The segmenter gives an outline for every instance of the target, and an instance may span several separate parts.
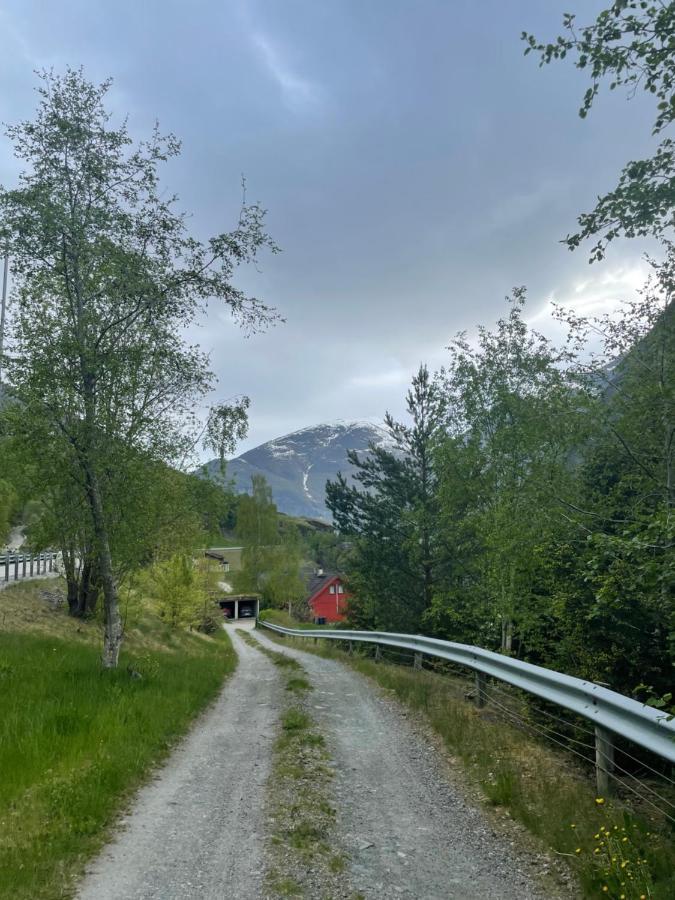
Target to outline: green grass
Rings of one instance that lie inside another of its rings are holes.
[[[310,682],[305,677],[299,676],[293,676],[288,679],[286,686],[286,690],[296,693],[313,690]]]
[[[301,622],[290,616],[288,612],[284,610],[268,608],[261,611],[258,619],[289,628],[308,630],[317,630],[334,629],[337,627],[336,623],[330,623],[323,625],[318,625],[308,622]]]
[[[217,695],[225,676],[234,670],[237,658],[224,631],[213,637],[170,631],[150,614],[139,613],[122,654],[120,666],[115,672],[100,669],[99,628],[95,623],[76,623],[63,613],[48,612],[46,628],[37,586],[30,592],[25,584],[14,596],[12,588],[0,593],[0,627],[6,622],[0,633],[0,896],[5,900],[55,900],[71,896],[84,864],[103,844],[117,813],[202,708]],[[22,605],[19,621],[11,613],[18,594]],[[132,678],[128,669],[143,676]],[[32,602],[36,617],[29,615]]]
[[[374,661],[358,654],[351,656],[331,646],[317,646],[303,638],[285,638],[269,633],[276,641],[327,657],[336,658],[350,665],[413,708],[424,714],[435,731],[441,736],[452,756],[462,761],[470,780],[488,805],[506,810],[549,848],[569,861],[586,897],[613,896],[637,900],[643,893],[653,900],[668,900],[675,896],[675,848],[673,830],[643,809],[633,811],[625,803],[604,798],[597,804],[590,771],[578,768],[569,755],[553,750],[498,720],[487,710],[480,711],[465,700],[466,680]],[[619,834],[623,855],[607,854],[608,840],[600,847],[603,831]],[[626,870],[633,872],[634,877],[621,886]]]
[[[311,719],[304,711],[296,707],[292,707],[283,714],[282,721],[282,727],[285,732],[295,733],[307,729],[311,724]]]

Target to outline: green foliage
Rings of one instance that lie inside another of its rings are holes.
[[[196,627],[209,613],[213,604],[209,590],[215,588],[216,572],[207,566],[199,568],[196,562],[187,554],[177,553],[163,561],[157,561],[139,577],[143,590],[154,601],[159,617],[173,628],[189,626]]]
[[[356,596],[349,609],[349,620],[355,625],[401,631],[417,629],[432,600],[437,572],[440,541],[434,455],[443,434],[443,398],[438,385],[425,366],[421,366],[407,395],[407,410],[411,420],[409,425],[396,422],[387,414],[385,421],[396,452],[372,445],[367,455],[349,452],[349,460],[356,469],[355,484],[350,484],[340,472],[336,482],[327,482],[327,502],[340,532],[352,540],[354,545],[348,560],[349,586]]]
[[[105,610],[104,665],[116,666],[123,633],[118,596],[119,570],[135,552],[148,498],[158,509],[158,484],[145,484],[139,473],[161,476],[161,464],[182,465],[193,449],[198,421],[194,408],[214,383],[206,355],[183,339],[184,331],[212,299],[220,300],[239,323],[250,332],[274,322],[278,317],[260,302],[232,286],[232,277],[237,266],[253,262],[263,248],[276,249],[264,230],[264,211],[257,205],[243,205],[235,228],[202,242],[188,233],[188,217],[176,208],[176,199],[160,188],[159,167],[180,152],[179,141],[155,128],[150,139],[134,145],[124,122],[115,129],[104,103],[111,83],[91,84],[80,70],[67,69],[65,74],[42,73],[35,119],[6,129],[23,169],[15,189],[0,189],[2,235],[12,258],[14,290],[12,337],[5,367],[18,413],[11,420],[13,438],[40,472],[46,471],[47,502],[52,502],[52,525],[58,525],[72,593],[77,559],[88,558],[102,590]],[[207,423],[207,443],[226,448],[245,429],[246,402],[217,406]]]
[[[542,65],[571,56],[576,67],[590,76],[590,85],[584,95],[579,114],[583,119],[590,112],[603,82],[609,81],[609,89],[626,88],[631,98],[640,88],[655,100],[656,108],[653,135],[659,134],[675,120],[675,55],[672,50],[675,37],[675,3],[649,0],[616,0],[600,12],[592,24],[578,27],[575,15],[565,14],[563,20],[564,34],[549,42],[539,42],[533,35],[523,32],[522,39],[528,44],[524,53],[537,52]],[[663,138],[652,158],[629,162],[621,173],[617,188],[600,198],[594,210],[579,217],[580,230],[565,240],[572,250],[588,237],[599,237],[598,242],[592,251],[592,259],[603,259],[609,242],[620,236],[669,236],[673,226],[675,186],[675,145],[670,138]]]
[[[4,545],[7,538],[14,515],[16,511],[17,499],[16,492],[10,483],[0,479],[0,546]]]
[[[675,320],[671,299],[675,294],[675,254],[670,253],[645,290],[613,316],[591,322],[566,314],[572,340],[562,352],[528,327],[523,317],[524,291],[515,291],[507,314],[492,330],[482,327],[473,343],[460,335],[450,348],[450,360],[433,387],[442,392],[443,426],[434,439],[427,501],[417,508],[411,448],[397,456],[379,450],[362,463],[356,486],[340,481],[327,489],[338,526],[355,544],[345,563],[353,598],[348,615],[355,626],[393,630],[420,629],[444,638],[497,649],[536,663],[604,683],[629,695],[645,682],[658,697],[671,691],[675,650]],[[419,554],[427,524],[432,578],[431,602],[423,604],[424,573]],[[603,336],[603,347],[590,352],[586,342],[590,333]]]
[[[243,545],[242,570],[234,575],[235,586],[238,591],[260,593],[264,605],[278,607],[296,605],[306,595],[306,586],[301,576],[302,546],[298,529],[291,521],[285,521],[282,529],[278,512],[272,498],[272,492],[263,475],[253,475],[252,480],[252,494],[242,494],[238,499],[236,532]]]

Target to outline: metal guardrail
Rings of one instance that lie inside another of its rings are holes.
[[[0,554],[0,583],[19,580],[22,578],[31,577],[53,571],[58,558],[58,553],[51,551],[44,551],[37,554],[29,554],[17,552]]]
[[[415,635],[323,629],[289,629],[259,619],[259,624],[273,631],[290,636],[366,643],[397,648],[451,662],[470,669],[476,673],[478,705],[485,688],[485,677],[492,677],[564,708],[588,720],[595,726],[597,783],[599,791],[608,792],[608,779],[613,767],[612,745],[607,732],[620,736],[675,764],[675,722],[665,713],[594,683],[473,646]]]

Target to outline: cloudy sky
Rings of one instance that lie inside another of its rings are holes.
[[[183,139],[183,156],[166,168],[165,181],[191,212],[198,236],[230,229],[236,220],[242,172],[247,176],[249,199],[259,199],[269,211],[267,224],[284,253],[263,260],[259,271],[240,272],[239,284],[278,308],[287,321],[267,334],[245,339],[215,306],[196,335],[211,353],[221,399],[246,392],[252,399],[250,436],[241,449],[304,426],[339,419],[380,419],[386,409],[400,414],[407,382],[421,360],[440,366],[453,333],[494,321],[504,308],[504,297],[514,285],[528,285],[531,321],[551,331],[547,310],[550,299],[597,310],[628,295],[642,279],[641,246],[617,243],[606,262],[589,267],[583,250],[572,254],[559,243],[598,194],[613,186],[622,163],[649,150],[650,106],[618,94],[606,95],[585,122],[576,113],[586,81],[569,63],[540,69],[533,57],[523,57],[522,29],[547,39],[558,33],[563,10],[576,7],[586,16],[608,4],[590,0],[212,0],[3,0],[0,10],[0,119],[7,123],[32,116],[36,68],[82,64],[93,81],[113,76],[110,105],[140,138],[156,120]],[[17,172],[6,142],[0,144],[0,182],[9,185]]]

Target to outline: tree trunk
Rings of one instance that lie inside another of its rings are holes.
[[[502,621],[502,637],[501,648],[502,652],[510,654],[512,652],[513,632],[513,621],[509,618],[504,618]]]
[[[77,603],[77,614],[80,618],[95,614],[100,588],[98,573],[98,560],[94,555],[92,550],[88,550],[84,558],[79,583]]]
[[[99,572],[104,601],[104,643],[102,657],[103,668],[116,668],[119,660],[119,654],[123,638],[123,625],[120,613],[118,595],[113,570],[108,533],[98,479],[90,462],[86,460],[85,467],[88,494],[91,508]]]
[[[75,559],[75,555],[74,551],[71,547],[67,547],[62,542],[61,549],[61,553],[66,580],[67,588],[67,602],[69,615],[76,617],[78,614],[78,580],[76,572]]]
[[[76,578],[71,578],[70,574],[66,573],[67,587],[67,600],[69,615],[76,617],[79,615],[78,606],[78,583]]]

